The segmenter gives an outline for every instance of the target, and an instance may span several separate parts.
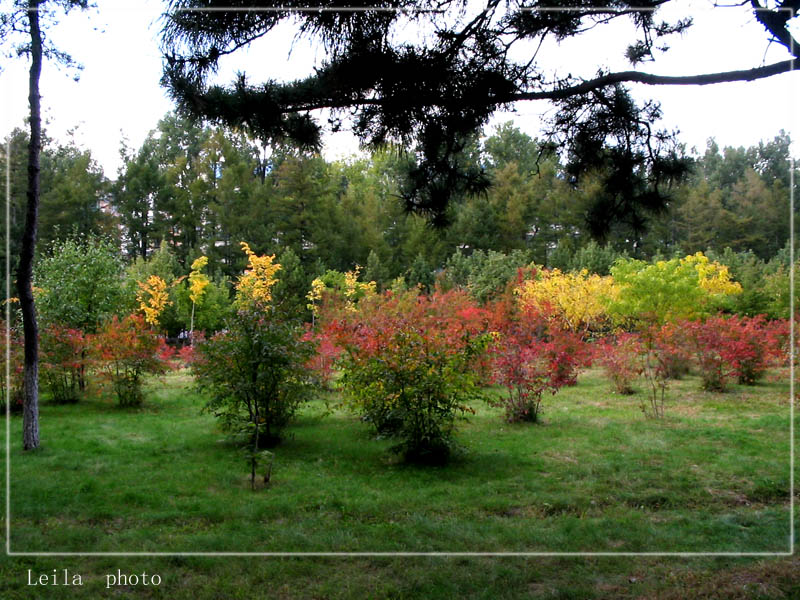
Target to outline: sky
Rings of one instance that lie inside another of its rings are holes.
[[[80,145],[89,149],[108,177],[114,180],[121,165],[120,146],[123,139],[129,147],[138,148],[148,133],[173,106],[159,83],[162,65],[158,44],[159,16],[165,3],[155,0],[98,0],[96,10],[71,13],[48,31],[55,45],[84,66],[76,83],[73,79],[77,72],[45,62],[41,80],[43,114],[48,135],[63,142],[72,137]],[[711,136],[722,146],[750,146],[773,138],[782,128],[800,140],[795,109],[799,74],[789,73],[757,81],[703,86],[658,86],[632,85],[632,92],[640,99],[653,98],[661,102],[664,115],[661,127],[680,130],[679,140],[702,153]],[[747,11],[740,8],[712,8],[711,0],[680,0],[658,13],[665,19],[692,16],[696,24],[686,33],[670,40],[671,49],[652,63],[641,65],[640,70],[661,74],[688,74],[750,68],[788,58],[788,53],[777,44],[769,44],[764,30]],[[293,37],[290,27],[280,27],[246,53],[234,55],[221,65],[219,82],[229,82],[237,70],[245,70],[255,82],[264,74],[279,79],[293,79],[307,74],[323,52],[303,43],[296,43],[288,56]],[[621,56],[631,37],[626,26],[600,27],[578,39],[559,44],[552,42],[540,51],[547,64],[563,73],[591,77],[600,63],[615,69],[631,69]],[[0,78],[0,135],[4,136],[15,127],[22,127],[27,113],[27,61],[19,59],[4,63]],[[551,108],[545,103],[519,103],[514,113],[499,113],[491,120],[490,127],[509,120],[534,137],[541,132],[541,118]],[[326,138],[325,157],[338,158],[357,152],[357,141],[345,132]],[[398,36],[415,36],[418,32],[400,30]],[[800,157],[796,141],[792,153]]]

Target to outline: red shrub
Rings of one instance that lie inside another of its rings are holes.
[[[751,385],[763,377],[769,367],[779,365],[784,355],[782,351],[781,340],[786,325],[785,321],[768,322],[762,314],[752,318],[735,316],[727,319],[728,331],[727,339],[721,350],[722,356],[731,366],[740,384]]]
[[[709,318],[703,322],[686,322],[681,325],[686,332],[702,379],[704,389],[719,391],[724,391],[730,378],[736,378],[741,384],[752,384],[762,377],[768,368],[780,361],[783,355],[780,342],[784,325],[780,322],[768,323],[762,315],[753,318],[736,316],[726,317],[718,316]]]
[[[547,359],[553,384],[560,386],[572,386],[577,384],[577,375],[582,368],[591,366],[592,356],[591,350],[588,344],[584,342],[579,334],[564,330],[551,330],[544,346],[544,352]]]
[[[45,327],[41,332],[40,339],[41,358],[40,363],[42,378],[51,395],[53,401],[60,403],[77,402],[82,385],[84,373],[89,362],[88,357],[88,342],[82,331],[56,324]]]
[[[506,387],[507,394],[492,404],[505,408],[505,417],[508,422],[526,421],[537,422],[539,415],[542,395],[547,391],[554,393],[563,385],[553,378],[543,341],[527,341],[508,335],[497,338],[493,352],[494,362],[494,383]]]
[[[694,358],[694,362],[702,381],[702,388],[709,391],[724,391],[727,386],[727,381],[734,373],[734,369],[725,356],[725,347],[729,340],[729,328],[726,319],[718,316],[708,318],[705,322],[697,321],[683,321],[678,325],[686,332],[689,346]]]
[[[322,330],[332,349],[343,348],[339,363],[343,372],[340,382],[350,404],[360,412],[364,421],[370,423],[380,435],[396,438],[400,442],[393,448],[409,460],[423,462],[445,461],[450,454],[457,415],[473,411],[466,401],[476,398],[483,383],[477,374],[487,346],[486,319],[483,313],[463,291],[453,291],[424,296],[412,291],[404,294],[379,296],[361,299],[356,310],[341,314],[332,319],[323,314]]]
[[[605,339],[597,343],[595,353],[598,361],[602,366],[606,374],[613,383],[615,391],[621,394],[634,394],[633,381],[643,372],[642,357],[644,350],[638,335],[623,332],[612,339]]]
[[[174,346],[169,345],[163,337],[159,337],[159,345],[157,350],[157,354],[158,358],[168,364],[174,367],[173,362],[178,353]]]
[[[169,365],[158,355],[163,341],[145,321],[143,316],[134,314],[119,320],[115,315],[93,338],[93,352],[95,361],[99,368],[102,381],[111,385],[120,405],[139,405],[143,401],[142,379],[145,374],[157,374],[165,372]]]
[[[321,384],[326,388],[330,388],[332,382],[335,369],[335,364],[343,349],[336,344],[330,332],[326,329],[322,329],[316,332],[309,330],[303,335],[302,340],[313,342],[315,346],[315,352],[306,367],[315,374]]]
[[[5,322],[0,321],[0,384],[2,388],[0,392],[0,409],[5,410],[6,406],[10,401],[10,411],[19,413],[22,409],[24,393],[24,382],[23,343],[22,336],[13,328],[7,329]],[[9,372],[11,381],[6,382],[6,338],[8,334],[10,341],[8,353],[10,358]],[[10,389],[10,397],[6,394]]]
[[[590,347],[576,334],[556,327],[550,328],[546,315],[530,309],[524,310],[507,299],[503,298],[487,307],[489,312],[489,328],[498,334],[492,347],[493,369],[493,382],[506,388],[508,394],[495,404],[505,407],[507,421],[537,421],[542,395],[547,391],[554,393],[564,385],[575,385],[579,368],[590,365],[591,359]]]

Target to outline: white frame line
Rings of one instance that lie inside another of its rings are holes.
[[[638,556],[659,557],[786,557],[794,555],[795,522],[794,487],[795,442],[794,438],[795,370],[794,265],[794,174],[795,162],[790,154],[790,192],[789,196],[790,258],[789,280],[790,292],[790,463],[789,552],[12,552],[10,544],[11,528],[10,474],[11,470],[10,449],[10,330],[6,328],[6,494],[6,555],[24,557],[98,557],[102,556],[125,557],[166,557],[170,556],[243,557],[410,557],[418,556],[445,557],[622,557]],[[226,9],[183,9],[184,12],[363,12],[438,13],[445,11],[406,10],[391,8],[339,7],[311,8],[250,7]],[[6,278],[6,324],[10,321],[10,198],[10,136],[6,145],[6,258],[5,262]],[[591,8],[573,7],[522,9],[531,12],[571,12],[577,10],[585,12],[612,12],[600,7]],[[624,13],[636,11],[656,11],[654,7],[629,7],[625,9],[614,9],[613,12]],[[791,112],[794,86],[789,83],[789,116]],[[789,11],[794,19],[794,10],[782,7],[781,11]],[[794,72],[794,58],[790,72]]]

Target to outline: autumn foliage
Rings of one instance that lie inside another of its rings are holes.
[[[41,370],[43,379],[53,401],[60,403],[78,402],[80,391],[80,381],[84,371],[89,363],[89,358],[87,354],[87,337],[80,330],[59,325],[51,324],[42,330],[40,336],[41,360]]]
[[[762,377],[768,368],[779,363],[782,357],[780,342],[782,327],[781,321],[769,323],[761,316],[751,318],[733,316],[729,317],[715,316],[702,321],[681,323],[680,326],[686,333],[698,372],[701,377],[703,388],[710,391],[725,391],[731,379],[743,384],[752,384]]]
[[[147,374],[159,374],[167,371],[168,363],[159,356],[159,350],[164,343],[163,339],[158,336],[142,315],[134,314],[121,319],[115,316],[101,328],[92,343],[93,356],[103,385],[110,386],[121,406],[133,406],[141,404],[143,400],[143,377]]]
[[[611,277],[588,273],[585,269],[579,272],[564,273],[558,269],[542,269],[533,277],[522,282],[515,290],[523,309],[536,312],[547,316],[553,326],[561,328],[585,338],[589,331],[601,331],[609,328],[608,304],[615,299],[618,293],[618,288]]]
[[[144,282],[138,282],[137,300],[139,304],[139,309],[142,313],[146,322],[151,325],[156,326],[159,324],[159,316],[168,305],[171,304],[167,291],[167,284],[162,278],[156,275],[152,275]]]
[[[473,412],[469,400],[479,397],[483,383],[474,367],[485,353],[490,338],[485,332],[487,319],[463,291],[427,296],[411,291],[403,294],[388,293],[362,300],[355,311],[345,310],[329,318],[322,316],[323,330],[343,352],[338,364],[342,370],[341,385],[348,403],[379,435],[396,439],[394,450],[413,462],[443,462],[451,454],[457,417]]]
[[[596,360],[603,368],[607,377],[611,380],[614,389],[617,393],[627,395],[635,392],[634,382],[643,371],[642,358],[644,349],[638,335],[629,333],[624,333],[604,339],[596,344],[595,350]]]
[[[276,274],[282,266],[273,262],[275,256],[257,256],[244,241],[241,246],[248,257],[248,267],[236,284],[235,306],[238,310],[226,323],[226,328],[195,346],[191,356],[191,367],[197,385],[208,397],[205,408],[220,419],[224,428],[237,437],[244,437],[251,449],[249,456],[254,481],[256,464],[263,448],[278,443],[283,430],[292,418],[298,407],[311,398],[311,378],[307,366],[313,353],[313,344],[303,337],[303,328],[297,323],[281,318],[271,305],[273,286],[277,283]]]
[[[269,306],[272,298],[272,287],[277,283],[276,274],[280,269],[280,264],[274,263],[275,255],[266,255],[260,256],[254,253],[246,242],[241,242],[242,249],[248,257],[248,266],[244,273],[240,276],[236,284],[237,294],[234,303],[238,309],[244,309],[252,307],[263,308]]]
[[[4,411],[9,404],[11,412],[18,412],[22,410],[24,380],[23,375],[23,343],[21,334],[12,327],[10,329],[4,321],[0,321],[0,360],[0,384],[2,388],[0,392],[0,406]],[[6,371],[8,367],[8,381]],[[6,360],[10,361],[7,367]]]
[[[561,323],[553,318],[553,313],[510,302],[506,299],[501,298],[491,307],[493,342],[490,347],[490,355],[492,366],[492,383],[503,386],[507,392],[491,403],[504,408],[506,421],[538,421],[540,412],[542,397],[546,392],[554,394],[563,386],[575,384],[579,370],[590,363],[591,356],[588,347],[579,333],[563,328]]]

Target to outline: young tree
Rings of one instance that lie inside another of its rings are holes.
[[[53,243],[36,264],[35,284],[37,288],[37,312],[45,324],[57,324],[81,330],[85,333],[96,333],[102,321],[123,309],[125,292],[122,281],[123,265],[117,247],[107,240],[90,236],[72,236],[63,241]]]
[[[191,266],[191,271],[189,275],[190,299],[192,303],[192,308],[190,320],[189,340],[191,345],[193,341],[195,309],[197,304],[203,299],[206,289],[210,282],[209,278],[201,271],[208,264],[208,258],[203,255],[194,261]]]

